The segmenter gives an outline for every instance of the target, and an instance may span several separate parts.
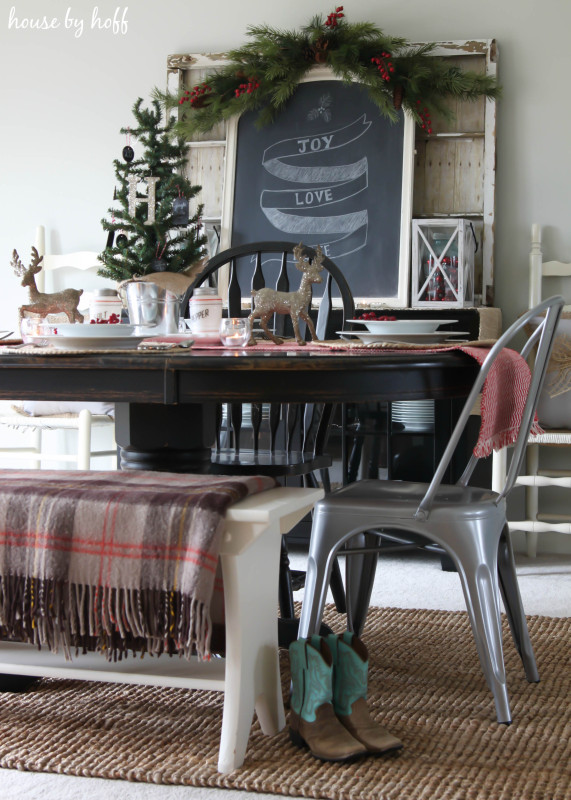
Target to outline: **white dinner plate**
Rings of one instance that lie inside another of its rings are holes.
[[[54,323],[52,326],[53,333],[61,337],[70,337],[76,340],[80,338],[92,339],[117,339],[131,336],[135,329],[135,325],[123,324],[102,324]]]
[[[457,323],[457,320],[449,319],[405,319],[388,321],[374,320],[353,319],[349,322],[364,324],[370,333],[383,334],[411,334],[430,333],[435,332],[440,325]]]
[[[101,336],[88,337],[83,335],[75,337],[67,335],[55,334],[57,335],[47,335],[41,338],[45,343],[58,349],[65,350],[130,349],[136,349],[139,343],[146,337],[141,335],[119,335],[114,337],[110,336],[101,337]]]
[[[414,333],[382,334],[358,331],[337,331],[337,334],[345,338],[350,337],[357,337],[365,344],[369,344],[377,342],[383,342],[429,344],[439,344],[448,341],[452,342],[457,341],[454,337],[460,336],[465,337],[469,336],[469,332],[451,332],[437,331],[429,333]]]

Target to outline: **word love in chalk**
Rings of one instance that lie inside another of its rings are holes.
[[[64,18],[45,16],[32,18],[18,15],[16,7],[12,6],[9,11],[8,24],[8,30],[30,30],[47,31],[61,28],[72,32],[77,39],[83,35],[85,27],[85,18],[74,16],[72,7],[68,7]],[[95,6],[92,11],[89,25],[91,30],[108,31],[114,35],[126,35],[128,31],[128,22],[127,17],[128,7],[123,8],[117,7],[112,17],[99,13],[99,7]]]
[[[315,189],[304,192],[294,192],[296,206],[311,205],[333,202],[333,193],[331,189]]]

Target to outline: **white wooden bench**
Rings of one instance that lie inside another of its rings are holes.
[[[129,658],[110,664],[100,653],[85,654],[66,662],[62,654],[54,654],[45,649],[39,652],[33,645],[0,642],[0,673],[35,676],[167,686],[180,688],[224,691],[224,701],[218,770],[226,774],[243,764],[254,712],[258,715],[263,734],[274,735],[285,726],[285,720],[278,659],[277,622],[277,596],[281,537],[306,515],[323,495],[323,490],[281,487],[250,496],[229,508],[220,554],[224,585],[226,628],[226,656],[202,662],[167,656],[156,658]]]

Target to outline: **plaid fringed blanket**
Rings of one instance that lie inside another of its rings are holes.
[[[215,582],[224,516],[228,506],[249,495],[276,486],[274,479],[265,477],[220,477],[151,472],[104,472],[1,470],[0,475],[0,633],[5,637],[63,650],[68,658],[73,648],[102,650],[109,659],[119,658],[125,652],[177,652],[187,657],[195,650],[201,658],[209,657],[212,626],[210,608]]]

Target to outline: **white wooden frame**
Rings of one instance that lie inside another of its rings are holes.
[[[481,208],[469,215],[462,209],[457,213],[445,213],[441,216],[458,216],[472,218],[477,231],[481,228],[482,305],[494,305],[494,252],[496,147],[495,149],[496,101],[486,99],[484,129],[476,131],[468,127],[453,133],[434,133],[433,138],[453,141],[458,139],[483,141],[483,162],[481,166],[483,191]],[[198,136],[195,142],[189,143],[189,151],[206,153],[204,174],[208,176],[208,186],[218,182],[219,188],[219,203],[215,208],[207,202],[204,220],[206,225],[223,224],[225,238],[221,243],[222,248],[229,244],[229,235],[222,207],[228,208],[228,198],[233,198],[233,190],[226,180],[228,170],[223,167],[224,155],[227,145],[226,125],[221,124],[211,133]],[[169,56],[167,61],[168,89],[175,94],[180,88],[205,80],[205,76],[228,62],[224,53],[209,54],[182,54]],[[465,41],[447,41],[438,43],[434,55],[448,57],[460,57],[468,63],[473,59],[485,61],[484,74],[493,77],[497,76],[498,48],[495,39],[473,39]],[[363,298],[357,298],[357,305],[366,307],[377,305],[369,297],[365,302],[359,302]],[[403,235],[408,239],[404,246],[410,254],[410,230]],[[192,173],[193,180],[205,187],[200,175]],[[232,159],[231,144],[228,140],[227,163]],[[416,198],[417,184],[409,190]],[[423,216],[435,217],[441,214],[431,212]],[[417,132],[417,136],[424,136],[424,132]],[[320,79],[316,70],[314,79]]]
[[[470,214],[462,207],[455,213],[438,214],[431,210],[426,217],[450,216],[471,218],[478,233],[481,226],[481,234],[482,290],[481,305],[494,305],[494,233],[495,227],[496,131],[497,105],[495,100],[484,99],[484,123],[483,130],[474,130],[471,126],[454,132],[435,133],[430,137],[419,131],[418,138],[433,138],[452,143],[463,140],[467,143],[471,140],[483,142],[483,162],[481,166],[482,182],[482,194],[480,208],[476,213]],[[465,61],[468,69],[471,61],[485,59],[484,74],[490,77],[497,77],[499,49],[495,39],[472,39],[467,41],[450,41],[438,43],[433,55],[445,57],[459,57]],[[457,170],[461,168],[456,164]],[[416,196],[417,186],[414,190]]]

